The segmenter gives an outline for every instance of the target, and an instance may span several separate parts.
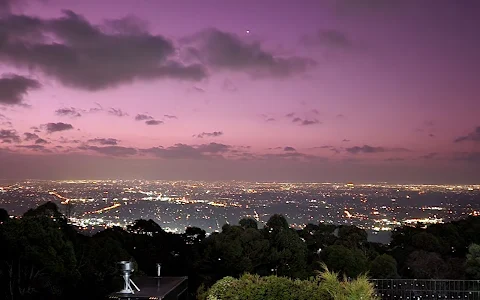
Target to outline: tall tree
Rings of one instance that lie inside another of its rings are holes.
[[[325,264],[332,270],[344,274],[349,277],[355,277],[361,274],[366,272],[368,270],[367,261],[366,257],[362,251],[356,248],[348,248],[342,245],[333,245],[326,248],[322,253],[322,258]]]
[[[9,215],[7,211],[5,209],[1,208],[0,209],[0,224],[8,220],[9,219]]]
[[[71,242],[66,239],[58,223],[49,218],[43,217],[36,218],[25,218],[13,220],[4,224],[0,227],[0,255],[2,259],[0,263],[2,290],[6,299],[16,299],[32,297],[47,297],[51,299],[60,299],[65,297],[67,291],[73,288],[79,275],[73,246]]]
[[[466,270],[467,275],[472,279],[480,279],[480,245],[476,244],[471,244],[468,249],[467,259],[465,264]]]
[[[391,256],[387,254],[383,254],[376,257],[370,264],[370,270],[369,275],[374,278],[379,279],[383,279],[398,278],[399,276],[397,272],[397,263],[395,259]]]

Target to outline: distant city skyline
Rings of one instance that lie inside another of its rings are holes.
[[[61,0],[0,0],[0,178],[9,179],[170,179],[314,182],[480,183],[480,153],[480,87],[477,73],[480,68],[480,40],[478,36],[480,5],[477,1],[432,0],[418,1],[341,0],[273,1],[201,1]]]

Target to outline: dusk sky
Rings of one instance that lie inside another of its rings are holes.
[[[242,180],[274,181],[440,183],[480,183],[480,2],[476,0],[261,0],[224,1],[216,0],[169,1],[157,0],[0,0],[0,179],[77,179],[92,178]]]

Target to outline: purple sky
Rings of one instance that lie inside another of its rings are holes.
[[[370,182],[374,181],[478,183],[480,179],[480,39],[478,35],[480,8],[477,0],[389,0],[224,1],[86,0],[0,0],[0,178],[40,178],[51,179],[100,178],[206,179]]]

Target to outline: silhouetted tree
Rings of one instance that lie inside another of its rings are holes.
[[[7,221],[9,219],[9,215],[7,211],[5,209],[1,208],[0,209],[0,223]]]
[[[141,234],[153,234],[164,233],[164,231],[161,227],[161,226],[151,219],[147,220],[142,219],[138,219],[132,224],[127,226],[127,230],[134,233]]]
[[[366,244],[368,235],[366,231],[355,226],[345,225],[339,227],[338,236],[340,242],[344,245],[352,247],[359,247],[365,244]]]
[[[46,217],[58,219],[63,219],[63,215],[59,210],[57,205],[53,202],[49,201],[41,205],[34,209],[30,209],[26,212],[25,212],[23,216],[26,217]]]
[[[196,244],[200,243],[206,236],[206,231],[200,228],[196,227],[187,227],[184,234],[185,238],[187,243]]]
[[[466,272],[471,279],[480,279],[480,245],[474,244],[472,244],[468,249],[467,259],[465,264],[466,268]]]
[[[366,257],[362,251],[356,248],[348,248],[342,245],[333,245],[326,248],[322,253],[322,259],[328,267],[330,269],[350,277],[355,277],[361,274],[366,272],[368,270],[367,261]]]
[[[443,278],[445,271],[445,262],[438,253],[432,252],[428,252],[421,250],[415,251],[410,254],[407,263],[407,265],[410,269],[414,278],[421,279],[439,279]]]
[[[245,229],[249,228],[258,229],[258,225],[256,220],[251,218],[244,218],[240,220],[239,223],[240,226]]]
[[[369,275],[374,278],[378,279],[391,278],[398,278],[399,276],[397,272],[397,263],[395,259],[391,256],[387,254],[383,254],[376,257],[370,264],[370,270]]]
[[[412,245],[415,249],[427,251],[425,252],[433,252],[440,253],[441,249],[441,246],[439,240],[432,234],[425,232],[420,232],[412,236]]]
[[[270,217],[266,224],[266,229],[270,229],[276,231],[277,231],[290,228],[289,227],[289,225],[287,221],[283,215],[279,214],[274,214],[274,215]]]
[[[67,291],[73,288],[79,276],[76,259],[72,243],[66,239],[60,227],[52,219],[44,217],[26,218],[12,220],[3,224],[0,228],[0,255],[1,259],[0,268],[2,290],[6,299],[21,299],[33,297],[40,299],[62,299]]]
[[[270,258],[271,264],[277,275],[286,276],[300,278],[306,277],[306,272],[307,246],[301,239],[294,229],[289,228],[276,232],[270,233],[270,240],[271,246],[270,251]]]

